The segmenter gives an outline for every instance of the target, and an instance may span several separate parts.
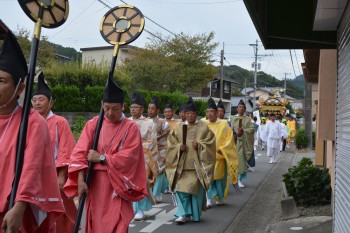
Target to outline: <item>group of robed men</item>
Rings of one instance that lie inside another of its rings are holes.
[[[159,102],[155,97],[148,106],[149,119],[142,116],[144,101],[142,95],[134,93],[130,108],[131,118],[127,119],[123,113],[124,105],[124,91],[109,77],[102,101],[104,118],[96,151],[91,149],[98,119],[98,115],[87,122],[76,144],[67,121],[50,111],[53,104],[51,92],[44,80],[43,73],[39,75],[37,88],[32,98],[33,109],[29,115],[27,141],[25,149],[23,167],[14,207],[8,210],[8,202],[15,173],[16,147],[22,112],[22,107],[18,105],[17,99],[25,87],[24,80],[27,74],[27,63],[14,35],[9,31],[0,49],[0,182],[3,186],[0,195],[0,219],[2,230],[7,229],[7,233],[18,232],[71,232],[75,220],[76,208],[72,198],[87,193],[86,208],[86,232],[128,232],[128,226],[132,219],[144,219],[143,211],[148,210],[158,200],[166,188],[175,195],[174,200],[178,206],[176,223],[183,223],[189,220],[199,221],[206,200],[209,208],[214,198],[219,206],[228,192],[228,184],[239,182],[246,176],[247,167],[246,162],[253,153],[254,128],[250,123],[250,118],[244,116],[245,106],[242,101],[238,107],[238,115],[232,118],[230,127],[227,121],[218,117],[218,107],[210,97],[208,104],[208,120],[197,120],[197,110],[192,98],[180,110],[181,121],[175,121],[169,113],[166,120],[158,118]],[[88,186],[85,181],[89,161],[94,163],[92,178]],[[168,102],[164,113],[167,117],[167,111],[174,111]],[[233,135],[237,135],[235,144]],[[229,174],[231,182],[227,181]]]

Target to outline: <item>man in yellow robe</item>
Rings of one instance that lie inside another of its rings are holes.
[[[287,119],[287,125],[289,126],[290,130],[290,132],[289,141],[293,141],[294,137],[296,133],[296,123],[294,119],[290,116]]]
[[[252,154],[254,145],[254,135],[255,129],[250,117],[244,115],[246,108],[245,104],[242,99],[237,106],[237,110],[238,114],[232,117],[232,124],[233,130],[237,135],[237,141],[236,146],[238,154],[238,167],[239,165],[238,174],[238,184],[241,188],[245,187],[242,181],[246,177],[247,167],[247,162],[250,158]]]
[[[214,176],[214,169],[216,160],[215,153],[216,155],[215,136],[204,121],[197,121],[197,110],[191,96],[186,106],[186,122],[177,124],[173,131],[169,134],[167,146],[168,151],[166,161],[166,172],[170,187],[172,192],[176,192],[176,199],[178,206],[176,223],[181,224],[189,220],[196,221],[200,221],[202,209],[205,205],[205,193],[212,183]],[[186,140],[184,145],[183,141],[184,136]]]
[[[210,187],[207,194],[207,207],[211,207],[213,198],[216,198],[216,205],[223,205],[223,199],[227,196],[229,185],[228,186],[227,174],[229,174],[232,180],[233,185],[237,183],[238,169],[238,157],[236,147],[234,141],[232,129],[228,125],[226,120],[218,119],[218,109],[213,99],[209,98],[207,106],[207,111],[208,119],[206,122],[211,130],[214,134],[216,139],[216,161],[214,173],[214,181]]]

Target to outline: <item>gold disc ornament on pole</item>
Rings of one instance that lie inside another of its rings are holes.
[[[42,26],[45,28],[55,28],[61,25],[67,20],[69,12],[69,5],[68,0],[18,0],[19,3],[23,10],[30,19],[35,22],[41,21]]]
[[[100,28],[100,32],[105,41],[113,45],[118,45],[128,44],[137,39],[141,34],[144,28],[145,21],[143,15],[139,9],[133,6],[129,5],[122,5],[111,9],[105,14],[101,21]]]

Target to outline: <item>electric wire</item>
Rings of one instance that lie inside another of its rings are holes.
[[[293,70],[295,77],[297,76],[295,70],[293,59],[291,51],[291,49],[289,49],[290,56],[292,64]]]
[[[177,35],[168,29],[159,24],[145,15],[143,16],[150,21],[164,30],[175,36],[177,36]],[[123,4],[129,4],[125,2],[126,1],[121,0],[121,2],[125,3]],[[100,1],[102,0],[98,0]]]
[[[300,67],[301,64],[299,63],[295,49],[294,48],[294,52],[297,63],[298,71],[299,69],[299,74],[302,74]]]
[[[48,38],[53,38],[63,31],[65,30],[74,23],[75,23],[75,21],[85,13],[96,1],[97,0],[94,0],[85,8],[71,21],[67,24],[60,30],[49,36]]]

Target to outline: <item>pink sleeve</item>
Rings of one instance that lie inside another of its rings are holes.
[[[127,200],[137,202],[148,195],[146,184],[147,186],[145,165],[142,142],[140,132],[138,128],[134,122],[129,127],[118,146],[119,150],[113,154],[107,154],[107,162],[109,179],[115,191],[123,198]]]
[[[39,207],[42,211],[49,212],[63,212],[64,210],[57,180],[57,176],[52,154],[53,152],[51,144],[47,125],[44,119],[36,113],[32,113],[29,118],[29,122],[25,152],[22,173],[20,180],[16,197],[16,201],[21,201],[34,204]]]
[[[93,118],[93,119],[87,122],[83,130],[77,143],[74,148],[70,157],[70,164],[68,170],[68,179],[63,189],[64,193],[69,197],[73,197],[78,195],[77,184],[78,176],[78,172],[83,169],[88,169],[88,164],[87,155],[89,150],[92,146],[93,134],[96,126],[97,118]]]
[[[69,165],[70,159],[71,154],[74,148],[76,143],[72,132],[71,131],[68,121],[63,118],[63,119],[60,120],[58,130],[58,142],[59,140],[58,147],[58,153],[56,163],[56,168],[67,166]]]

